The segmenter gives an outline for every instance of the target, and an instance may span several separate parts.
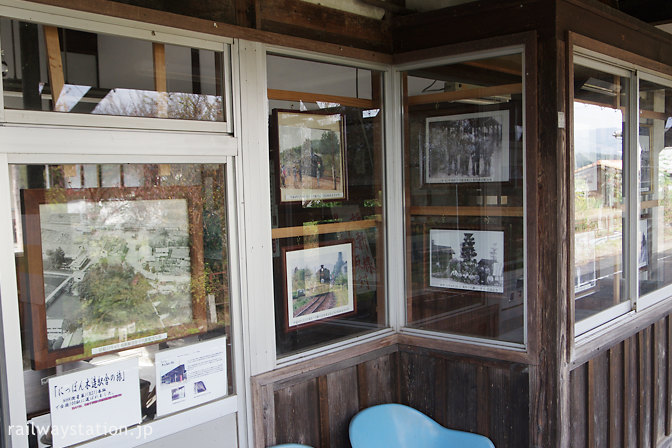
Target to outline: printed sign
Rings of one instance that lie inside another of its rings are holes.
[[[226,363],[226,338],[217,338],[184,347],[160,351],[155,354],[157,402],[157,415],[161,416],[191,407],[226,395],[228,390]]]
[[[131,358],[117,362],[50,378],[49,383],[50,405],[53,444],[53,448],[59,448],[75,444],[102,435],[115,432],[122,428],[141,423],[138,358]]]

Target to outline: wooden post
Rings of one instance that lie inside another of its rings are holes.
[[[57,104],[64,86],[64,77],[59,37],[57,28],[52,26],[44,26],[44,35],[48,59],[49,71],[49,79],[52,96],[52,106],[54,111],[67,111],[65,104]]]
[[[165,45],[160,43],[153,43],[154,82],[155,91],[158,91],[157,104],[157,116],[160,118],[167,118],[168,114],[167,105],[167,80],[166,73],[165,50]]]

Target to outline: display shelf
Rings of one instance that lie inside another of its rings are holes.
[[[272,238],[275,239],[297,237],[326,234],[341,232],[363,230],[376,227],[378,223],[378,219],[368,219],[366,220],[320,224],[311,224],[300,226],[277,228],[272,229]]]

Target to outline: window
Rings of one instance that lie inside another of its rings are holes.
[[[519,346],[525,343],[526,276],[525,211],[525,168],[523,54],[520,50],[504,50],[487,57],[465,57],[459,62],[417,67],[402,73],[404,110],[406,230],[407,327],[437,336],[448,334],[471,338],[484,338],[502,345]]]
[[[16,251],[24,359],[24,374],[29,385],[74,368],[100,365],[116,360],[139,358],[141,393],[141,414],[144,421],[234,393],[231,340],[231,308],[227,235],[226,166],[222,164],[107,164],[86,163],[53,165],[11,164],[12,201],[20,207],[20,220],[16,224]],[[49,387],[26,388],[27,413],[35,416],[54,409]],[[211,356],[209,367],[217,373],[197,375],[201,368],[176,348],[188,346],[203,357]],[[167,382],[157,380],[178,364],[190,370]],[[166,390],[182,388],[180,400],[189,406],[178,405]],[[199,380],[204,390],[194,392]],[[224,383],[222,387],[215,387],[214,380]],[[187,375],[196,374],[196,383]]]
[[[11,438],[26,436],[26,421],[41,436],[51,427],[51,441],[46,435],[41,442],[65,447],[109,434],[136,433],[138,445],[226,415],[235,418],[243,407],[240,312],[236,247],[234,166],[238,143],[232,135],[229,45],[228,39],[203,40],[188,33],[169,34],[167,29],[81,13],[73,17],[47,14],[47,6],[36,11],[4,9],[1,21],[3,74],[2,99],[5,125],[0,128],[3,144],[0,163],[3,232],[2,243],[13,247],[14,261],[0,267],[3,317],[16,325],[4,329],[7,380],[13,395],[7,415]],[[244,418],[239,431],[245,433]]]
[[[51,111],[60,113],[172,119],[200,122],[227,122],[230,114],[229,95],[227,89],[228,45],[175,38],[179,45],[96,32],[90,32],[3,18],[1,24],[4,101],[10,121],[23,121],[31,117],[19,111]],[[204,130],[227,130],[210,124],[196,125]],[[148,127],[162,127],[155,119],[142,125]],[[107,125],[114,122],[97,118],[96,124]],[[188,47],[193,43],[201,45],[206,48]],[[134,122],[122,121],[127,127]]]
[[[672,152],[668,132],[672,121],[671,80],[625,62],[599,56],[589,52],[581,52],[574,57],[573,80],[574,91],[573,108],[574,262],[573,266],[575,334],[580,335],[635,309],[639,310],[668,297],[672,292],[672,268],[669,264],[670,248],[670,177],[672,169],[667,160]]]
[[[627,270],[624,255],[625,188],[624,165],[630,163],[627,159],[629,110],[630,72],[592,68],[576,63],[574,69],[575,92],[574,97],[574,227],[575,249],[574,272],[575,318],[577,323],[629,300],[625,282]]]
[[[271,202],[275,299],[276,349],[279,359],[325,345],[364,335],[388,326],[383,270],[385,265],[383,183],[383,92],[382,73],[374,70],[305,60],[270,54],[267,58],[271,152]]]

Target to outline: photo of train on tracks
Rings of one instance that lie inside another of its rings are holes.
[[[352,242],[334,244],[326,244],[311,248],[285,248],[286,295],[287,305],[287,329],[350,313],[356,310],[354,286],[353,279]]]

